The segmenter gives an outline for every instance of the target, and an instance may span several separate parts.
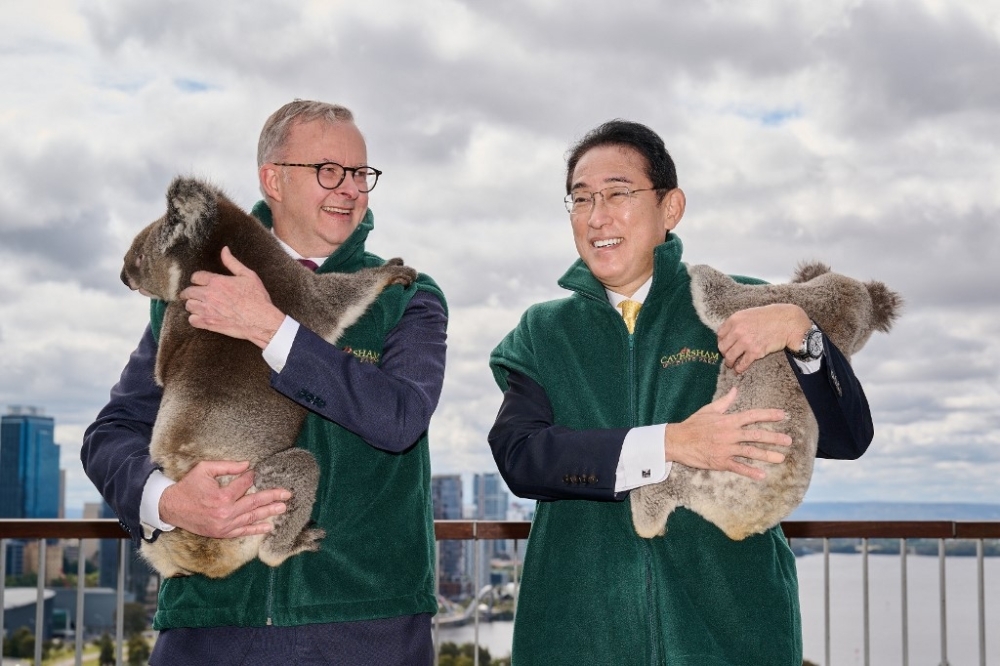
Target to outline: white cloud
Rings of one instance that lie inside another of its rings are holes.
[[[347,3],[63,2],[8,7],[1,51],[0,148],[7,183],[0,193],[0,404],[38,404],[56,418],[65,465],[72,466],[83,430],[103,402],[143,327],[146,303],[118,282],[121,257],[134,233],[163,212],[166,186],[177,173],[207,176],[247,208],[256,200],[255,138],[268,113],[295,96],[341,102],[355,109],[374,164],[386,172],[371,199],[377,222],[372,248],[385,256],[399,256],[438,279],[452,305],[446,386],[432,429],[434,470],[467,473],[494,469],[485,438],[501,400],[487,367],[487,354],[529,303],[561,295],[554,283],[575,257],[562,199],[564,152],[585,131],[614,116],[646,122],[666,138],[688,197],[688,214],[678,229],[689,260],[780,282],[801,259],[819,259],[852,276],[882,280],[907,298],[904,313],[891,335],[875,337],[855,361],[876,418],[877,436],[870,452],[857,462],[820,462],[810,498],[1000,500],[997,413],[1000,382],[999,229],[1000,81],[992,70],[1000,55],[1000,11],[994,3],[874,0],[802,4],[783,2],[632,3],[615,11],[597,2],[385,2],[376,9]],[[73,499],[91,492],[78,468],[68,469]]]

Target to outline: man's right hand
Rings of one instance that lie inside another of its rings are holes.
[[[668,461],[678,462],[692,468],[728,471],[761,481],[765,476],[764,470],[753,467],[736,459],[745,458],[774,464],[783,462],[785,457],[782,453],[761,448],[756,444],[769,444],[783,446],[791,446],[792,440],[788,435],[764,429],[745,429],[744,427],[755,423],[783,421],[786,417],[784,411],[779,409],[755,409],[729,414],[725,413],[735,400],[737,392],[735,387],[724,396],[705,406],[680,423],[667,425],[664,438],[665,456]]]
[[[164,490],[159,501],[160,516],[163,521],[199,535],[214,538],[229,538],[269,533],[273,527],[267,519],[285,512],[287,500],[291,498],[291,492],[280,488],[263,490],[247,495],[247,491],[253,484],[253,474],[248,462],[216,461],[201,461],[179,481]],[[221,486],[217,477],[234,476],[228,485]]]

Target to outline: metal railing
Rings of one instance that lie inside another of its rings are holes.
[[[787,539],[821,539],[823,543],[824,571],[824,627],[825,665],[831,665],[830,594],[830,539],[848,538],[861,540],[864,644],[864,665],[870,666],[870,619],[868,565],[870,539],[898,539],[900,548],[902,666],[909,666],[907,599],[907,539],[937,539],[939,565],[940,665],[948,665],[946,585],[945,566],[947,540],[971,540],[976,542],[979,665],[986,666],[986,606],[984,564],[984,541],[1000,539],[1000,522],[908,521],[785,521],[782,526]],[[117,647],[117,663],[122,664],[125,566],[128,553],[127,535],[115,520],[24,520],[0,519],[0,630],[4,622],[6,544],[9,539],[39,539],[39,553],[35,627],[40,629],[44,624],[45,539],[119,539],[115,643]],[[435,521],[436,540],[470,540],[474,542],[496,540],[511,540],[515,541],[513,579],[516,588],[518,572],[517,544],[528,537],[531,523],[522,521],[440,521]],[[81,555],[78,559],[76,615],[79,628],[84,616],[84,559]],[[82,664],[83,632],[78,630],[75,634],[76,665]],[[474,596],[475,641],[478,646],[479,605]],[[41,664],[42,640],[35,640],[35,664]],[[439,642],[435,624],[435,646]],[[478,576],[479,564],[477,560],[475,568]],[[474,658],[478,665],[478,649]]]

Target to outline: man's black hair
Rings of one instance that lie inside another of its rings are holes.
[[[615,119],[607,122],[590,131],[576,144],[570,149],[567,161],[566,192],[571,192],[573,173],[578,162],[586,152],[594,148],[607,145],[618,145],[633,148],[644,157],[647,163],[647,174],[651,181],[653,188],[660,190],[659,197],[661,201],[667,190],[678,187],[676,171],[674,163],[668,152],[662,139],[658,134],[643,124],[619,119]]]

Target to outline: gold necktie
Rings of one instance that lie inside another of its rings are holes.
[[[638,313],[641,307],[641,303],[631,300],[624,300],[619,305],[622,311],[623,318],[629,333],[633,334]]]

